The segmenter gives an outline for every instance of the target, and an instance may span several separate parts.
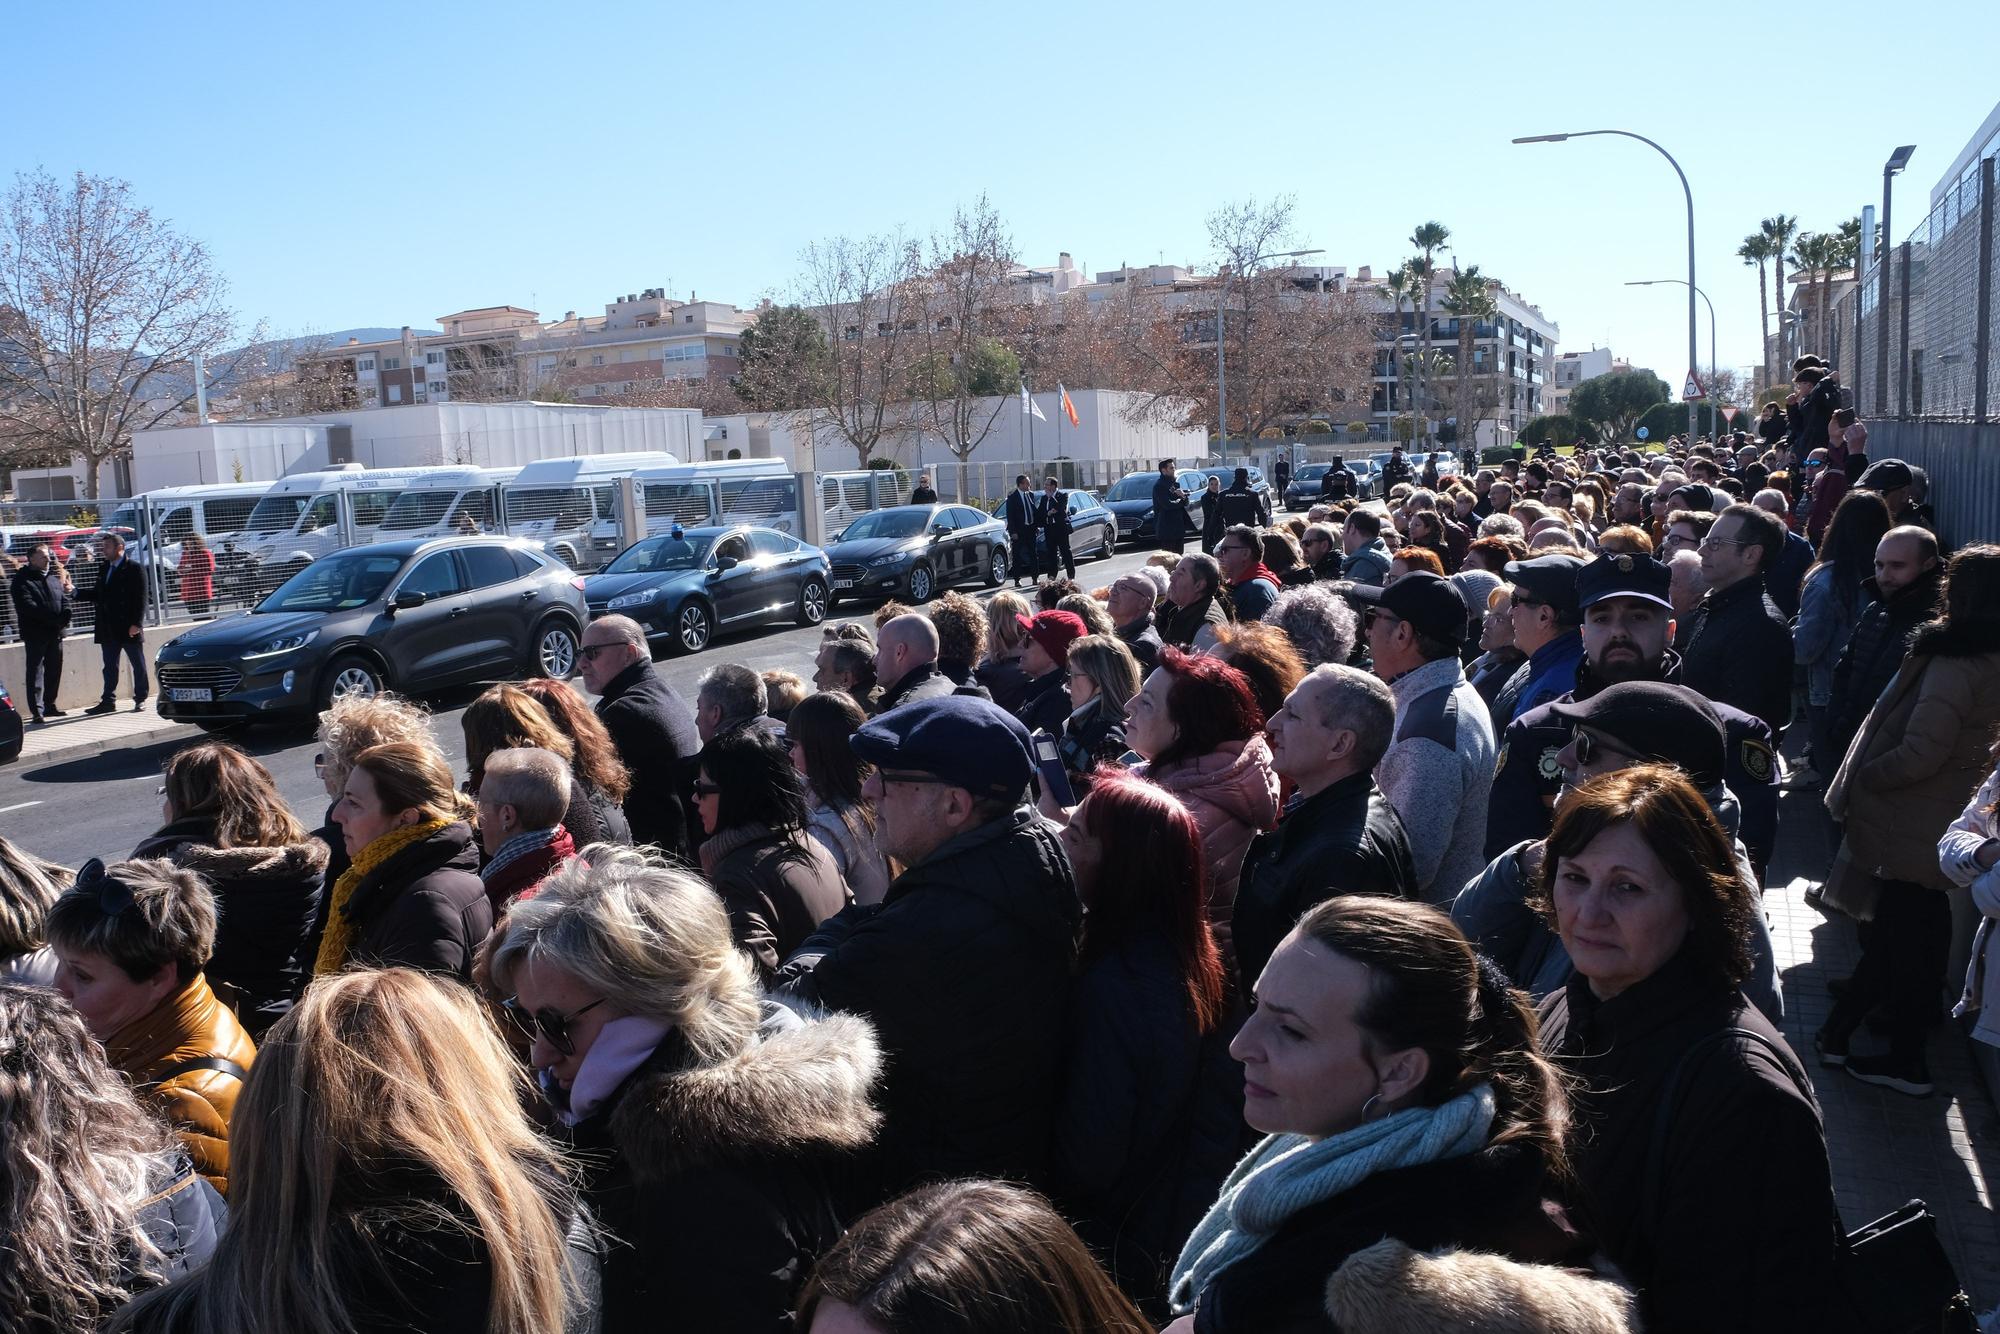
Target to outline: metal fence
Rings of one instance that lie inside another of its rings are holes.
[[[1853,406],[1866,419],[1984,422],[1993,419],[1996,369],[1992,354],[1995,331],[1995,170],[1990,157],[1951,188],[1905,241],[1886,248],[1832,308],[1824,337],[1828,356],[1854,392]],[[1808,345],[1821,339],[1819,321],[1810,321],[1800,334]]]

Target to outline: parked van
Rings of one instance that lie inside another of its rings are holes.
[[[625,547],[618,521],[618,485],[621,479],[643,470],[674,466],[679,462],[672,453],[642,451],[538,460],[523,466],[511,481],[502,487],[502,520],[508,533],[528,539],[576,570],[596,570]]]
[[[635,475],[642,492],[648,535],[668,531],[676,522],[684,526],[749,524],[777,529],[795,536],[801,531],[797,477],[784,459],[749,459],[745,460],[715,460],[647,470]]]
[[[521,467],[483,468],[469,465],[435,469],[415,478],[395,497],[376,532],[379,540],[421,539],[455,534],[494,533],[500,531],[500,487],[520,474]]]
[[[412,467],[367,469],[356,463],[337,468],[296,474],[273,482],[256,504],[234,544],[259,586],[272,587],[320,556],[347,545],[358,545],[371,541],[397,496],[417,478],[437,471],[433,468]]]
[[[139,564],[156,568],[171,590],[183,542],[192,533],[200,534],[212,551],[244,529],[259,500],[271,489],[268,482],[172,486],[157,489],[121,502],[105,521],[104,528],[132,532],[128,554]]]

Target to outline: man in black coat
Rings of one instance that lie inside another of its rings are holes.
[[[938,669],[939,635],[930,618],[919,613],[908,613],[890,619],[877,634],[876,677],[882,693],[874,711],[879,714],[918,700],[950,696],[959,687]]]
[[[15,573],[11,593],[25,653],[23,692],[30,706],[31,722],[42,723],[47,718],[66,716],[57,704],[63,663],[62,640],[73,615],[69,594],[60,571],[53,566],[48,545],[39,542],[31,551],[26,563]]]
[[[133,712],[142,711],[149,689],[143,633],[146,599],[145,571],[136,563],[125,558],[125,543],[117,533],[102,533],[98,539],[101,555],[101,575],[95,587],[75,590],[77,598],[95,603],[94,639],[103,655],[103,693],[99,704],[84,712],[94,715],[114,713],[121,654],[130,662],[133,685]]]
[[[608,616],[593,622],[586,630],[580,652],[584,685],[600,697],[596,709],[633,781],[623,804],[634,845],[651,844],[672,855],[689,858],[689,806],[701,743],[693,711],[652,666],[643,627],[626,616]]]
[[[1248,469],[1240,467],[1235,470],[1231,485],[1221,492],[1215,506],[1221,514],[1221,530],[1237,525],[1265,528],[1271,526],[1272,517],[1267,499],[1250,486]]]
[[[1155,667],[1163,641],[1153,622],[1153,613],[1157,600],[1155,583],[1136,571],[1125,574],[1113,583],[1108,591],[1107,610],[1114,624],[1114,634],[1132,653],[1139,666],[1142,678]]]
[[[1070,549],[1071,526],[1067,493],[1061,490],[1057,478],[1050,476],[1045,478],[1039,516],[1039,525],[1043,538],[1041,573],[1046,577],[1054,578],[1059,560],[1064,569],[1066,578],[1075,579],[1075,561]]]
[[[1035,568],[1035,550],[1039,500],[1032,488],[1028,474],[1017,474],[1015,490],[1008,495],[1002,507],[1002,516],[1006,526],[1014,559],[1010,569],[1015,587],[1020,586],[1024,574],[1032,575]]]
[[[921,473],[917,480],[908,503],[916,505],[937,503],[938,497],[928,473]]]
[[[1249,996],[1272,953],[1304,912],[1338,893],[1368,893],[1415,899],[1417,884],[1407,833],[1394,809],[1374,783],[1372,773],[1391,743],[1395,724],[1395,700],[1387,685],[1371,674],[1346,665],[1328,664],[1316,668],[1296,686],[1269,725],[1273,769],[1297,788],[1275,831],[1258,835],[1246,854],[1231,921],[1241,995]]]
[[[1767,593],[1765,573],[1784,551],[1784,525],[1774,516],[1750,504],[1737,503],[1723,510],[1700,547],[1701,568],[1709,589],[1694,616],[1683,658],[1683,682],[1715,703],[1731,705],[1762,720],[1779,739],[1790,718],[1794,656],[1790,627]]]
[[[1828,428],[1835,410],[1841,406],[1838,381],[1824,367],[1817,357],[1801,357],[1794,364],[1794,392],[1786,398],[1785,409],[1789,439],[1794,451],[1801,454],[1830,445]]]
[[[1874,578],[1862,582],[1871,597],[1835,666],[1826,722],[1834,756],[1843,756],[1868,714],[1901,665],[1914,632],[1936,609],[1943,573],[1936,536],[1921,527],[1908,526],[1891,529],[1877,544]]]
[[[1668,646],[1672,623],[1668,569],[1646,556],[1604,554],[1579,571],[1576,584],[1583,620],[1581,634],[1584,653],[1573,691],[1518,716],[1504,731],[1488,809],[1486,854],[1490,861],[1523,841],[1547,838],[1563,776],[1557,757],[1571,740],[1572,725],[1555,715],[1558,708],[1592,698],[1607,686],[1631,680],[1682,684],[1683,662]],[[1760,874],[1773,853],[1778,809],[1775,737],[1764,721],[1728,705],[1712,704],[1727,734],[1724,779],[1741,810],[1739,834]]]
[[[1394,443],[1392,447],[1390,458],[1384,462],[1378,486],[1378,498],[1387,499],[1392,488],[1399,483],[1414,482],[1415,470],[1405,454],[1405,446],[1401,443]]]
[[[870,1201],[887,1199],[919,1182],[977,1176],[1046,1183],[1066,1045],[1066,1003],[1082,911],[1067,858],[1050,827],[1021,803],[1033,771],[1027,732],[1020,723],[986,701],[956,696],[914,703],[860,727],[851,740],[857,754],[877,767],[866,788],[877,809],[876,846],[905,867],[879,905],[852,905],[823,924],[780,972],[781,998],[864,1016],[873,1022],[888,1063],[880,1104],[885,1114],[869,1174]]]
[[[1344,461],[1336,459],[1320,478],[1319,501],[1329,503],[1356,495],[1357,482],[1354,474]]]
[[[1173,460],[1163,460],[1159,466],[1160,477],[1154,484],[1152,496],[1157,545],[1159,549],[1179,553],[1183,552],[1191,522],[1188,499],[1178,479]]]

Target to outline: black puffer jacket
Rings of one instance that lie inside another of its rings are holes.
[[[604,1265],[604,1334],[676,1329],[776,1334],[796,1328],[790,1315],[801,1284],[841,1230],[833,1183],[874,1135],[879,1119],[870,1098],[882,1056],[867,1022],[846,1015],[804,1021],[776,1006],[767,1006],[764,1026],[744,1051],[715,1065],[699,1066],[674,1032],[609,1099],[570,1131],[584,1173],[585,1198],[611,1239]]]
[[[1836,755],[1842,755],[1899,668],[1919,626],[1935,612],[1943,574],[1942,566],[1925,574],[1885,601],[1872,577],[1861,585],[1872,600],[1862,613],[1847,644],[1835,664],[1827,720]]]
[[[588,784],[578,775],[572,772],[571,799],[562,821],[578,850],[598,841],[628,846],[631,842],[630,826],[621,806],[600,789]]]
[[[309,950],[327,862],[326,846],[314,838],[286,847],[218,848],[213,824],[206,819],[190,818],[169,823],[134,849],[134,858],[162,857],[202,876],[214,892],[219,912],[214,952],[204,971],[218,997],[229,1004],[253,1039],[260,1040],[303,990],[314,963]]]
[[[1407,831],[1368,771],[1350,776],[1291,806],[1273,831],[1257,835],[1246,854],[1231,920],[1240,994],[1247,997],[1275,949],[1305,912],[1334,895],[1356,893],[1416,899],[1417,884]]]
[[[1087,775],[1104,763],[1114,764],[1128,749],[1125,733],[1125,718],[1108,713],[1102,696],[1091,700],[1081,712],[1074,713],[1066,720],[1059,742],[1059,751],[1065,769],[1074,775]]]
[[[652,844],[673,855],[689,857],[689,801],[701,743],[692,710],[646,660],[633,664],[608,683],[596,709],[632,779],[623,807],[633,844]]]
[[[473,959],[493,926],[492,909],[479,874],[479,849],[467,824],[457,821],[396,853],[359,883],[342,910],[352,929],[346,963],[374,967],[409,967],[470,981]]]
[[[892,882],[881,906],[851,906],[826,923],[786,966],[783,976],[798,999],[871,1019],[890,1067],[881,1104],[886,1116],[870,1196],[884,1200],[920,1181],[975,1176],[1045,1182],[1063,1058],[1067,1000],[1081,910],[1068,860],[1050,827],[1024,807],[950,840]]]
[[[1779,737],[1790,720],[1794,653],[1790,627],[1768,595],[1765,578],[1758,574],[1718,591],[1711,591],[1693,616],[1689,639],[1682,653],[1682,683],[1716,703],[1730,705],[1763,721]]]
[[[1031,732],[1039,729],[1057,738],[1061,737],[1072,706],[1067,690],[1067,675],[1060,667],[1030,681],[1016,715]]]
[[[1574,1162],[1604,1251],[1640,1290],[1645,1329],[1663,1334],[1836,1328],[1838,1226],[1820,1117],[1804,1073],[1769,1023],[1736,990],[1698,970],[1683,954],[1608,1001],[1599,1001],[1581,974],[1542,1003],[1543,1047],[1583,1082],[1574,1104],[1580,1125]],[[1665,1121],[1655,1170],[1654,1139],[1674,1071],[1692,1050]],[[1745,1029],[1777,1044],[1784,1057],[1747,1038],[1701,1043],[1726,1029]]]

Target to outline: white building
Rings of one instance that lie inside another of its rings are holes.
[[[1569,396],[1578,385],[1587,380],[1611,373],[1617,363],[1610,349],[1593,348],[1587,351],[1561,353],[1552,364],[1550,378],[1543,395],[1543,412],[1550,415],[1567,414]]]

